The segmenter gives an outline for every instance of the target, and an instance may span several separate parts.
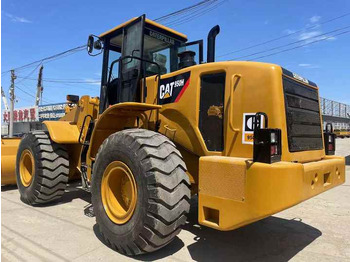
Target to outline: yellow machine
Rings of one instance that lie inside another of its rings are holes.
[[[334,130],[334,132],[336,136],[336,137],[343,138],[350,137],[350,130],[341,129],[343,130],[341,130],[337,129],[339,130]]]
[[[6,139],[1,139],[1,149],[2,153],[1,158],[1,184],[4,185],[12,185],[16,184],[15,168],[17,151],[19,144],[21,140],[20,138],[4,138]]]
[[[322,120],[319,107],[318,87],[312,82],[275,64],[252,62],[215,62],[215,38],[219,31],[219,26],[213,27],[208,36],[207,62],[203,62],[203,40],[188,42],[185,35],[147,19],[144,15],[126,22],[98,36],[89,36],[88,53],[102,52],[103,58],[100,98],[67,96],[71,106],[61,121],[44,121],[48,131],[37,131],[27,134],[22,140],[18,148],[16,169],[18,186],[23,202],[34,205],[57,200],[63,195],[69,176],[81,175],[84,188],[91,191],[94,210],[101,233],[112,247],[124,254],[133,255],[154,251],[168,244],[179,232],[189,211],[191,194],[199,194],[199,223],[218,230],[231,230],[253,222],[292,206],[345,182],[345,162],[343,157],[334,156],[334,135],[328,132],[323,133]]]

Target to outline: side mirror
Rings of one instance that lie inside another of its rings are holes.
[[[87,46],[87,50],[89,54],[91,54],[94,48],[94,39],[93,35],[90,35],[88,38]]]
[[[102,47],[103,49],[102,42],[98,36],[93,35],[89,35],[87,43],[87,51],[90,56],[96,56],[102,53]],[[96,53],[92,52],[95,50],[100,50],[100,51]]]
[[[100,40],[98,38],[98,40],[94,42],[94,49],[99,50],[103,49],[102,48],[102,44]]]

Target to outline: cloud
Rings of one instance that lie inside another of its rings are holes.
[[[336,37],[328,35],[324,33],[321,27],[321,24],[317,23],[321,20],[321,16],[315,15],[311,17],[310,16],[309,21],[311,23],[306,23],[303,30],[294,31],[296,30],[286,29],[282,32],[287,35],[288,35],[296,33],[294,39],[295,39],[302,43],[299,43],[302,45],[325,40],[326,41],[333,41],[337,39]]]
[[[320,68],[320,66],[315,64],[303,63],[298,64],[299,68],[300,67],[312,69]]]
[[[296,32],[295,30],[287,29],[283,31],[283,33],[288,34],[292,34]]]
[[[6,16],[11,19],[12,22],[27,23],[31,23],[33,22],[23,17],[19,17],[9,13],[4,12],[6,13],[4,13],[5,15]]]
[[[310,38],[317,37],[315,36],[319,35],[323,33],[320,31],[312,31],[308,32],[303,32],[299,34],[298,39],[299,40],[308,40]],[[308,41],[312,41],[314,40],[310,40]]]
[[[298,66],[303,67],[307,67],[311,65],[312,64],[302,63],[300,64],[298,64]]]
[[[315,15],[313,16],[308,20],[312,23],[317,23],[321,18],[321,16]]]
[[[337,40],[336,39],[335,37],[331,37],[327,35],[323,34],[324,33],[320,30],[314,30],[316,31],[303,32],[298,35],[298,40],[303,41],[303,39],[306,44],[316,41],[325,40],[329,41],[333,40]]]
[[[101,85],[100,81],[95,79],[87,78],[83,80],[87,83],[85,84],[94,85]]]

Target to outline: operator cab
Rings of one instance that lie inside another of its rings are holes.
[[[89,37],[88,46],[88,50],[91,55],[94,48],[103,50],[103,64],[101,84],[100,103],[100,113],[113,104],[124,102],[144,102],[147,95],[146,82],[145,78],[151,76],[157,75],[159,77],[165,74],[170,73],[185,67],[202,63],[203,57],[203,40],[187,43],[187,36],[148,19],[143,16],[136,18],[130,20],[98,36],[96,42],[92,35]]]

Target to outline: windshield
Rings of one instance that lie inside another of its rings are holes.
[[[179,61],[178,54],[186,50],[190,50],[195,52],[194,60],[196,64],[201,64],[201,51],[199,47],[199,41],[186,44],[186,43],[178,40],[149,28],[145,27],[144,33],[143,54],[143,59],[157,63],[159,66],[161,75],[179,70]],[[145,77],[158,74],[158,67],[154,64],[144,62]],[[114,49],[118,48],[121,49],[123,39],[122,34],[120,34],[110,39],[110,46]],[[112,62],[120,57],[120,53],[115,51],[110,50],[109,60],[108,58],[109,69]],[[124,64],[125,68],[133,67],[137,60],[135,59],[125,59]],[[112,75],[112,80],[118,75],[118,65],[114,63]],[[136,48],[135,50],[131,50],[132,55],[138,56],[139,52]]]
[[[145,29],[144,44],[144,59],[155,62],[160,66],[160,74],[164,74],[172,72],[177,70],[178,60],[177,56],[179,47],[185,43],[183,43],[170,37],[157,32],[146,27]],[[147,76],[153,75],[158,73],[158,69],[156,65],[152,64],[146,63],[145,71]]]

